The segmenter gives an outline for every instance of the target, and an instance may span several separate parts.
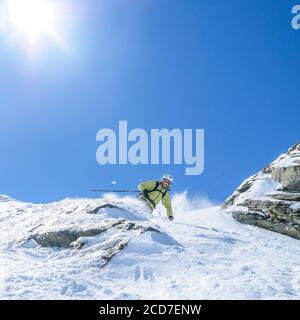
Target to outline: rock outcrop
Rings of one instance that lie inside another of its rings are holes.
[[[244,181],[238,189],[222,204],[222,208],[233,215],[235,219],[242,223],[254,225],[260,227],[283,234],[296,238],[300,240],[300,142],[289,149],[287,153],[282,155],[272,163],[256,174]]]
[[[120,200],[96,199],[66,199],[58,202],[47,204],[33,204],[14,201],[7,197],[1,195],[0,202],[2,209],[0,220],[1,223],[9,221],[14,225],[14,231],[6,241],[17,250],[31,251],[35,255],[41,254],[46,256],[57,257],[59,262],[62,256],[71,263],[80,264],[82,268],[103,268],[115,256],[125,250],[133,242],[146,238],[147,244],[152,248],[169,248],[169,246],[180,247],[177,243],[156,225],[151,220],[151,216],[147,212],[143,212],[143,205],[136,199],[129,200],[129,205]]]
[[[97,236],[104,232],[105,232],[114,228],[118,229],[122,231],[132,231],[130,230],[138,231],[138,235],[148,231],[153,232],[160,232],[152,227],[147,227],[131,222],[124,220],[118,220],[116,221],[104,221],[98,228],[94,227],[94,228],[85,230],[79,229],[68,229],[53,231],[48,232],[40,234],[38,233],[31,236],[26,240],[34,240],[40,245],[44,247],[73,248],[81,249],[88,242],[89,238]]]

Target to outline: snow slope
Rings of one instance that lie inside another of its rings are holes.
[[[62,201],[45,205],[22,203],[5,196],[0,196],[0,299],[7,299],[300,299],[300,250],[299,241],[285,236],[254,227],[240,224],[218,207],[196,210],[192,210],[185,198],[175,201],[175,221],[169,222],[161,209],[153,215],[147,214],[142,206],[136,199],[126,198],[105,198],[97,200],[81,199],[66,199]],[[93,230],[98,229],[104,231],[96,235],[79,238],[67,248],[43,247],[34,240],[38,235],[65,230]],[[96,209],[107,203],[113,206]],[[108,261],[107,256],[113,251],[113,255]],[[82,244],[81,249],[76,249],[77,244]]]

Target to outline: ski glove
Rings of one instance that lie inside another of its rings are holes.
[[[148,193],[149,195],[149,190],[144,190],[143,189],[142,194],[144,198],[148,198],[149,197]]]
[[[168,217],[170,221],[173,221],[174,219],[174,217],[172,216],[170,216]]]

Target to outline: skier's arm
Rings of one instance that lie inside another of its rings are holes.
[[[145,181],[139,184],[138,187],[141,192],[143,192],[145,190],[153,190],[155,188],[156,184],[156,182],[151,180],[149,181]]]
[[[173,212],[171,202],[169,191],[164,197],[162,200],[162,204],[163,204],[167,211],[167,215],[170,217],[171,216],[173,216]]]

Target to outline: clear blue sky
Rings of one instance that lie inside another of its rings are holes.
[[[31,57],[21,44],[9,38],[5,30],[0,32],[0,194],[7,194],[20,200],[44,202],[77,196],[96,196],[88,191],[93,187],[114,187],[110,182],[116,179],[118,188],[134,188],[140,179],[159,178],[163,172],[170,172],[177,178],[173,191],[188,190],[192,193],[202,193],[219,202],[225,199],[246,178],[262,168],[299,139],[300,93],[300,32],[291,28],[292,6],[300,1],[272,0],[188,0],[60,0],[71,8],[72,16],[61,31],[69,49],[63,49],[51,41],[44,40],[38,53]],[[117,128],[118,120],[127,120],[130,128],[205,128],[205,172],[199,176],[184,176],[184,166],[99,166],[94,157],[98,146],[95,137],[100,128]]]

